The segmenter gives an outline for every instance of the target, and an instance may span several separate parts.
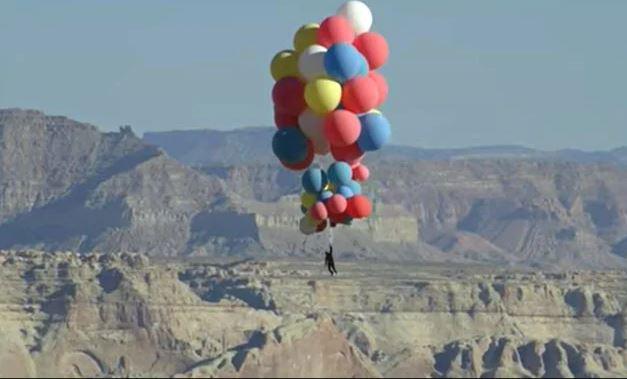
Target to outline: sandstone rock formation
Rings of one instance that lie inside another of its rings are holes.
[[[93,126],[39,112],[11,109],[0,111],[0,248],[32,248],[54,251],[104,252],[131,251],[157,256],[194,256],[317,257],[332,237],[325,235],[303,238],[297,227],[300,216],[297,195],[300,187],[298,177],[278,166],[263,140],[272,132],[266,129],[251,128],[227,132],[201,131],[146,135],[147,141],[160,142],[182,161],[204,162],[209,165],[192,169],[174,160],[157,147],[145,143],[124,127],[117,133],[101,133]],[[375,199],[375,214],[369,221],[335,229],[334,240],[340,259],[363,259],[416,261],[481,262],[501,265],[552,268],[608,268],[627,267],[627,170],[619,164],[621,149],[611,154],[617,159],[610,165],[570,163],[552,159],[485,159],[489,156],[519,155],[537,158],[527,149],[501,147],[440,152],[425,157],[413,148],[399,148],[397,152],[384,151],[366,162],[372,167],[373,177],[363,189]],[[186,140],[190,149],[180,148]]]
[[[114,376],[239,377],[417,377],[512,377],[603,377],[627,375],[625,344],[626,275],[622,272],[572,272],[566,273],[516,272],[471,266],[340,263],[340,277],[329,278],[317,262],[237,262],[224,264],[161,262],[136,254],[104,254],[48,253],[36,251],[1,251],[0,256],[0,376],[79,377]]]
[[[239,194],[218,174],[203,174],[171,159],[161,150],[138,139],[129,128],[122,128],[119,133],[101,133],[93,126],[60,117],[47,116],[37,111],[11,109],[0,112],[0,248],[36,248],[50,251],[67,250],[82,252],[134,251],[155,255],[259,255],[264,253],[276,256],[304,255],[306,251],[301,248],[304,241],[297,228],[299,216],[292,204],[282,208],[275,203],[258,203],[244,192]],[[417,238],[414,217],[396,218],[397,229],[403,231],[403,242],[393,244],[392,251],[414,251]],[[374,238],[360,238],[362,245],[355,255],[374,255],[374,247],[389,240],[387,223],[374,222],[366,227],[375,231]],[[357,237],[338,242],[348,253]],[[264,172],[256,172],[257,177],[263,181]],[[235,157],[222,156],[231,161]]]

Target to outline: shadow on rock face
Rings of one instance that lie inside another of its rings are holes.
[[[115,269],[106,269],[101,272],[97,277],[100,285],[105,293],[111,293],[117,289],[123,277],[123,275],[119,270]]]

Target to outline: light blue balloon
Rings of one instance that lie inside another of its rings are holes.
[[[348,185],[352,179],[352,170],[349,164],[339,161],[341,162],[336,162],[330,165],[327,171],[329,181],[334,184],[338,188],[343,185]]]
[[[302,185],[306,192],[317,193],[321,191],[325,187],[328,182],[326,173],[322,169],[313,167],[304,172],[301,179]]]
[[[361,125],[361,131],[357,143],[359,147],[362,151],[372,151],[379,150],[382,146],[388,142],[391,134],[391,130],[389,122],[383,115],[375,113],[367,113],[359,117]]]
[[[367,76],[369,73],[369,66],[367,61],[364,56],[360,54],[361,64],[359,74],[361,76]]]
[[[352,190],[349,185],[343,185],[338,188],[337,193],[348,199],[354,196],[354,194]]]
[[[307,158],[308,148],[308,141],[306,136],[297,128],[286,128],[277,130],[273,138],[272,147],[274,153],[280,161],[290,164],[296,164],[302,162]]]
[[[348,186],[349,186],[354,195],[358,195],[362,194],[362,189],[361,184],[354,180],[351,180],[351,181]]]
[[[360,74],[362,67],[362,56],[353,45],[349,44],[339,43],[331,46],[324,55],[324,65],[326,73],[332,78],[342,83]]]
[[[332,197],[333,195],[334,194],[330,191],[323,191],[320,193],[319,200],[321,201],[325,201]]]

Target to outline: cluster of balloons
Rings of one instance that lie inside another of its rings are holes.
[[[305,24],[294,35],[292,50],[283,50],[275,55],[271,64],[271,73],[276,82],[272,90],[276,130],[272,143],[273,152],[286,168],[297,171],[306,170],[303,176],[302,208],[305,214],[301,222],[301,231],[307,234],[326,229],[328,219],[332,226],[341,223],[349,224],[353,218],[366,218],[371,212],[371,203],[361,192],[360,183],[368,178],[369,172],[362,160],[366,152],[378,150],[388,141],[391,133],[389,122],[378,109],[388,97],[388,86],[384,77],[376,71],[387,62],[389,52],[387,42],[380,34],[370,31],[373,19],[370,9],[361,1],[351,0],[342,5],[334,15],[323,20],[321,24]],[[330,154],[335,161],[326,171],[311,166],[316,156],[322,156]]]
[[[340,224],[350,225],[353,219],[360,219],[368,217],[372,211],[371,203],[367,197],[363,195],[360,182],[365,180],[368,176],[367,168],[362,165],[352,168],[347,162],[337,161],[330,165],[327,171],[316,167],[309,168],[302,174],[302,186],[304,190],[301,196],[301,209],[304,215],[300,223],[300,229],[303,234],[310,234],[323,231],[329,223],[333,226]]]

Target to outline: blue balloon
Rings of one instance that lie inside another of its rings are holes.
[[[354,196],[354,194],[352,190],[349,185],[343,185],[338,188],[337,193],[348,199]]]
[[[361,64],[359,74],[361,76],[367,76],[369,73],[369,66],[367,61],[364,56],[360,54]]]
[[[352,171],[351,166],[346,163],[347,162],[336,162],[330,165],[327,171],[329,180],[337,187],[343,185],[347,185],[351,182],[352,178]]]
[[[362,194],[362,189],[361,184],[354,180],[350,180],[352,181],[348,184],[349,189],[350,188],[354,195],[358,195]]]
[[[330,191],[323,191],[320,193],[319,200],[321,201],[325,201],[332,197],[333,195],[334,194]]]
[[[362,68],[362,56],[353,45],[349,44],[339,43],[331,46],[324,55],[324,65],[326,73],[332,78],[342,83],[343,82],[359,75]]]
[[[281,161],[288,164],[296,164],[302,162],[307,158],[308,148],[308,141],[306,136],[297,128],[285,128],[283,129],[277,130],[273,138],[272,145],[273,152],[278,158]]]
[[[306,192],[317,193],[321,191],[325,187],[328,182],[326,173],[321,169],[312,167],[304,172],[301,179],[302,185]]]
[[[359,117],[361,125],[361,131],[357,143],[359,147],[362,151],[373,151],[378,150],[389,140],[391,132],[390,125],[387,119],[382,115],[375,113],[367,113]]]

